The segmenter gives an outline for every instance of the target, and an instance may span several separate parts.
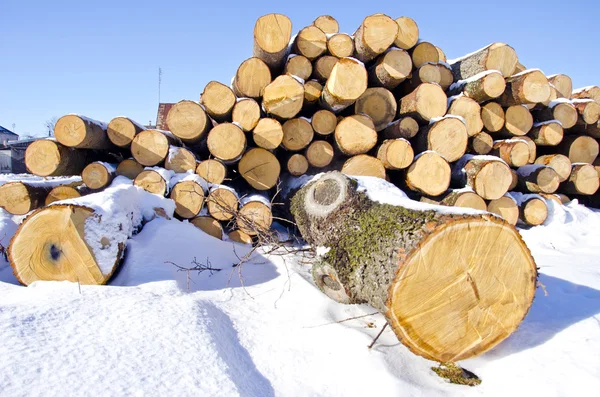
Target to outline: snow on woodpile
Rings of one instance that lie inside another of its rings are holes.
[[[46,177],[42,177],[29,174],[0,174],[0,186],[6,183],[13,182],[22,182],[34,186],[41,186],[51,188],[61,185],[64,185],[74,183],[78,183],[82,181],[81,176],[78,175],[74,176]]]

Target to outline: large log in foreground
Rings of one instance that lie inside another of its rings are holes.
[[[325,247],[330,250],[313,265],[313,277],[318,287],[331,298],[341,303],[368,303],[383,313],[400,341],[416,354],[440,362],[451,362],[476,356],[492,348],[515,331],[528,311],[535,293],[537,273],[535,262],[517,231],[507,223],[491,215],[476,215],[420,210],[374,202],[365,193],[357,191],[357,183],[334,171],[302,188],[292,197],[291,210],[302,236],[313,246]]]

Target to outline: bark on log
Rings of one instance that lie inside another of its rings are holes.
[[[312,61],[324,54],[327,50],[327,39],[326,35],[322,30],[315,26],[309,26],[302,29],[297,35],[294,44],[295,53],[304,56]]]
[[[511,139],[507,140],[501,140],[495,141],[491,153],[491,155],[498,157],[505,161],[509,166],[517,168],[526,165],[529,160],[529,149],[526,141],[519,139]]]
[[[156,194],[160,196],[165,196],[168,194],[169,182],[158,169],[145,169],[134,179],[133,184],[137,186],[150,193]]]
[[[325,83],[330,76],[334,66],[338,62],[338,58],[333,56],[328,55],[324,55],[315,60],[314,66],[313,77],[319,81]]]
[[[167,124],[171,133],[187,144],[194,145],[198,145],[205,140],[208,132],[212,124],[208,116],[200,104],[186,99],[175,104],[169,111],[167,118]]]
[[[196,168],[196,174],[198,175],[209,183],[214,184],[222,184],[226,177],[227,173],[227,167],[223,163],[218,160],[213,159],[209,159],[200,162]]]
[[[307,160],[310,165],[316,168],[320,168],[327,167],[333,161],[334,155],[334,149],[332,145],[328,142],[323,140],[314,140],[308,147],[306,151],[305,156]]]
[[[231,88],[217,81],[210,81],[205,87],[200,97],[200,103],[211,118],[219,122],[223,122],[230,121],[233,108],[236,102],[235,94]]]
[[[229,187],[221,185],[216,185],[211,188],[206,200],[206,205],[208,213],[214,218],[220,221],[228,221],[234,218],[237,214],[239,207],[239,197],[235,190]]]
[[[419,125],[413,118],[409,117],[404,117],[391,123],[382,131],[381,136],[386,139],[397,139],[401,138],[409,140],[416,136],[419,130]]]
[[[249,98],[245,98],[238,101],[234,106],[232,113],[232,121],[245,132],[251,131],[255,128],[261,117],[261,110],[259,104],[253,99]]]
[[[339,25],[336,19],[329,15],[323,15],[318,17],[313,21],[313,25],[320,29],[326,34],[334,34],[338,33],[339,29]]]
[[[448,90],[451,85],[453,84],[454,80],[452,70],[449,65],[444,62],[440,62],[436,65],[440,74],[440,85],[444,91]]]
[[[45,205],[45,200],[50,190],[49,188],[39,186],[35,186],[20,182],[10,182],[0,186],[0,208],[2,208],[12,215],[24,215],[33,210]]]
[[[399,138],[397,139],[392,139],[384,140],[382,144],[376,149],[377,157],[382,163],[385,168],[391,170],[397,170],[404,169],[410,166],[414,159],[414,151],[407,139]]]
[[[239,230],[251,236],[254,236],[266,233],[270,229],[272,222],[272,215],[270,202],[267,198],[261,195],[249,195],[241,200],[241,206],[236,217],[236,225]]]
[[[331,173],[301,189],[292,199],[292,213],[302,235],[313,246],[330,248],[313,266],[313,277],[318,287],[331,298],[341,303],[368,303],[383,313],[398,337],[411,351],[434,361],[445,362],[462,360],[487,351],[514,332],[528,311],[535,293],[537,272],[535,263],[528,249],[514,228],[488,215],[473,216],[417,210],[373,202],[363,193],[356,192],[356,184],[338,173]],[[484,312],[488,315],[473,316],[474,310]],[[469,258],[467,268],[463,264],[465,258]],[[497,321],[487,321],[491,314]],[[448,301],[448,293],[456,298]]]
[[[555,152],[556,153],[562,154],[568,157],[572,163],[586,163],[590,164],[595,160],[599,153],[599,143],[594,139],[587,136],[566,136],[560,144],[556,147]]]
[[[534,124],[533,128],[527,135],[534,141],[536,145],[543,146],[556,146],[562,141],[563,137],[563,128],[560,122],[556,120],[545,121],[547,122],[538,123]]]
[[[534,197],[530,197],[523,199],[519,206],[519,217],[520,221],[530,226],[537,226],[542,224],[547,218],[548,214],[548,210],[547,206],[545,202],[542,198]]]
[[[549,99],[551,94],[549,82],[545,75],[540,70],[529,70],[506,78],[506,88],[503,95],[497,101],[504,106],[509,106],[525,104],[534,104],[544,102]]]
[[[499,70],[505,78],[513,75],[518,61],[517,54],[513,48],[503,43],[493,43],[493,44],[466,56],[450,62],[454,75],[456,81],[467,79],[482,72],[490,70]]]
[[[262,106],[267,113],[284,120],[290,119],[296,116],[302,108],[304,99],[304,85],[290,75],[281,75],[274,80],[268,85],[264,89]]]
[[[224,231],[221,223],[217,220],[210,216],[198,216],[190,220],[190,223],[207,234],[220,240],[223,240]]]
[[[240,65],[236,72],[236,74],[232,83],[232,88],[235,94],[239,98],[248,98],[259,99],[262,95],[264,88],[271,82],[272,76],[267,64],[260,59],[255,57],[246,60]]]
[[[461,119],[453,117],[446,116],[432,123],[428,126],[423,128],[418,135],[415,141],[415,149],[419,152],[423,152],[429,150],[434,151],[441,155],[449,162],[454,162],[461,158],[466,153],[468,140],[467,126]]]
[[[508,191],[512,191],[517,188],[519,179],[517,171],[513,169],[510,169],[512,180],[510,185],[508,189]]]
[[[313,72],[313,65],[309,59],[301,55],[290,56],[287,61],[284,68],[284,73],[291,75],[296,76],[304,80],[308,80]]]
[[[505,113],[503,108],[498,104],[494,102],[489,102],[481,107],[481,117],[485,130],[491,133],[498,132],[504,127],[505,123]]]
[[[336,144],[340,151],[347,156],[352,156],[360,154],[364,154],[374,148],[377,143],[377,134],[374,123],[369,116],[361,114],[356,114],[345,118],[337,124],[334,136]]]
[[[420,42],[414,47],[410,50],[411,57],[413,62],[413,66],[416,70],[427,63],[437,64],[439,61],[439,54],[437,50],[436,46],[428,42]]]
[[[352,58],[341,58],[335,65],[328,80],[323,89],[321,97],[322,105],[329,110],[334,112],[338,112],[353,104],[364,92],[367,88],[368,79],[367,72],[363,64]]]
[[[81,176],[84,184],[91,189],[96,190],[103,189],[110,185],[116,176],[116,165],[110,164],[103,162],[93,162],[86,166],[82,172]]]
[[[113,145],[123,148],[127,148],[130,146],[133,139],[137,134],[145,129],[143,126],[128,118],[124,117],[116,117],[110,121],[107,127],[107,134],[108,138]]]
[[[270,118],[261,118],[257,124],[252,133],[254,143],[259,147],[269,150],[274,150],[281,145],[284,135],[282,125],[276,119]]]
[[[33,174],[39,176],[52,176],[79,175],[87,163],[91,161],[83,150],[69,148],[59,143],[52,140],[39,140],[30,144],[27,148],[25,154],[25,164],[28,171]]]
[[[569,194],[592,195],[598,191],[599,185],[600,183],[597,172],[593,166],[589,164],[573,164],[569,178],[562,184],[560,188],[562,192]]]
[[[197,161],[196,157],[193,152],[185,148],[178,147],[172,146],[169,150],[169,152],[165,160],[165,169],[174,171],[176,173],[185,173],[189,171],[195,172],[197,167]]]
[[[140,174],[144,170],[144,166],[139,163],[134,159],[126,159],[118,164],[116,171],[116,175],[120,176],[124,176],[132,180]]]
[[[283,135],[282,146],[289,151],[298,151],[307,147],[313,139],[314,133],[312,126],[305,118],[297,118],[286,121],[283,125]]]
[[[476,156],[466,155],[455,164],[452,173],[452,177],[458,186],[468,186],[475,191],[478,195],[487,200],[494,200],[499,198],[506,194],[512,182],[513,178],[509,166],[504,162],[489,156]]]
[[[212,156],[225,163],[235,163],[242,155],[246,148],[246,136],[240,127],[232,123],[222,123],[213,128],[208,134],[207,145]]]
[[[394,20],[387,16],[382,14],[375,14],[365,18],[360,26],[354,34],[355,48],[356,55],[359,60],[363,62],[369,62],[387,50],[394,42],[398,36],[399,28],[398,24]]]
[[[378,158],[363,154],[359,154],[348,159],[342,166],[341,172],[347,175],[356,176],[369,176],[386,179],[386,173],[384,165]]]
[[[500,131],[500,135],[507,137],[515,136],[516,137],[525,135],[532,129],[534,122],[530,110],[524,106],[517,105],[508,107],[505,112],[505,121],[504,128]]]
[[[258,190],[269,190],[277,184],[281,170],[279,160],[270,152],[261,148],[253,148],[243,155],[238,165],[239,172],[249,185]]]
[[[352,37],[344,33],[338,33],[328,38],[327,47],[330,54],[338,58],[351,57],[354,53],[354,41]]]
[[[416,156],[413,162],[407,170],[405,178],[405,183],[409,189],[429,196],[439,196],[447,190],[450,184],[451,178],[451,169],[447,161],[440,155],[432,151],[427,151]]]
[[[326,136],[330,135],[334,132],[337,125],[337,119],[336,115],[332,112],[328,110],[322,109],[313,114],[311,121],[311,125],[313,128],[314,132],[322,136]]]
[[[588,86],[590,87],[585,87],[573,90],[571,96],[572,99],[590,99],[594,101],[600,105],[600,87],[594,86]]]
[[[553,101],[548,106],[533,112],[535,119],[541,122],[555,120],[559,121],[564,129],[569,129],[576,125],[578,117],[578,112],[572,104],[568,102],[561,102]]]
[[[82,149],[108,149],[113,145],[108,138],[106,124],[86,117],[71,114],[61,117],[56,123],[54,129],[54,135],[57,141],[63,145],[70,147]]]
[[[594,124],[598,122],[600,117],[600,105],[596,102],[590,99],[575,99],[571,102],[578,112],[579,116],[576,124],[580,126],[586,126],[584,125]]]
[[[137,162],[144,166],[154,166],[163,164],[169,152],[171,146],[181,147],[182,145],[181,141],[172,134],[168,132],[159,130],[144,130],[135,136],[131,145],[131,151],[134,158]]]
[[[509,194],[505,194],[505,195],[497,199],[490,201],[487,206],[487,211],[491,213],[495,214],[503,218],[508,224],[512,225],[516,225],[519,219],[519,208],[517,202]]]
[[[416,118],[420,121],[429,122],[431,119],[445,115],[447,110],[447,99],[446,95],[439,85],[433,84],[422,84],[411,93],[403,97],[399,102],[399,115],[405,117],[407,116]]]
[[[289,159],[285,162],[287,171],[294,176],[299,176],[303,175],[308,171],[309,165],[307,158],[301,154],[297,153],[290,156]]]
[[[354,105],[354,113],[358,115],[361,114],[369,116],[373,122],[376,131],[379,132],[386,128],[395,118],[397,111],[397,103],[392,93],[384,87],[375,87],[373,88],[368,88],[357,100]]]
[[[276,70],[280,69],[287,55],[288,47],[291,38],[292,28],[292,22],[287,16],[280,14],[268,14],[259,18],[256,23],[254,29],[254,39],[253,56],[260,59],[270,67]]]
[[[521,191],[535,193],[546,193],[550,194],[555,192],[559,188],[560,180],[556,171],[552,167],[536,164],[528,165],[521,167],[517,170],[519,181],[518,185]]]
[[[492,150],[493,146],[493,139],[491,135],[483,131],[469,138],[469,142],[467,150],[469,153],[477,155],[486,155]]]
[[[501,73],[494,71],[488,71],[474,76],[469,79],[459,81],[451,86],[448,95],[457,95],[461,93],[465,96],[471,98],[479,103],[494,99],[499,97],[504,93],[506,86],[505,80]]]
[[[465,120],[468,134],[468,136],[474,136],[483,130],[483,122],[481,118],[481,107],[476,101],[470,98],[462,96],[458,96],[451,100],[448,110],[448,114],[462,117]]]
[[[369,69],[369,80],[370,84],[383,87],[393,91],[396,87],[401,83],[408,78],[412,70],[412,60],[409,54],[403,50],[393,48],[380,56],[374,66]]]
[[[199,180],[183,180],[176,183],[172,188],[170,192],[170,197],[176,204],[175,213],[182,218],[186,219],[190,219],[198,216],[203,207],[205,198],[205,187],[207,187],[206,182],[197,177]],[[206,184],[203,188],[202,184]]]
[[[544,155],[539,157],[535,160],[534,164],[544,165],[548,166],[552,168],[556,171],[559,178],[559,182],[563,182],[568,179],[571,173],[572,164],[568,157],[561,154],[552,154],[550,155]]]
[[[418,26],[414,20],[408,17],[404,16],[396,19],[396,24],[397,22],[399,28],[398,33],[393,44],[397,47],[405,50],[409,50],[413,48],[417,43],[419,38],[419,31]]]
[[[555,74],[557,75],[548,76],[549,83],[553,85],[558,95],[556,96],[559,98],[567,98],[567,99],[571,98],[572,92],[573,91],[572,86],[572,80],[569,76],[562,74]]]

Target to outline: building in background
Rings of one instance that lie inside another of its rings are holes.
[[[14,141],[19,139],[19,135],[1,126],[0,127],[0,146],[5,147],[7,146],[8,141]]]
[[[0,127],[0,173],[8,173],[12,172],[12,167],[11,150],[8,144],[10,140],[11,141],[18,141],[19,136],[13,132],[1,126]]]
[[[168,131],[169,129],[166,122],[167,116],[168,113],[174,104],[175,103],[159,103],[156,121],[156,129]]]

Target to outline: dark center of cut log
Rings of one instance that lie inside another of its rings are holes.
[[[341,286],[339,282],[338,282],[328,275],[323,275],[321,281],[322,279],[323,284],[329,288],[335,291],[341,290]]]
[[[327,206],[333,204],[341,193],[340,187],[336,180],[328,179],[317,183],[319,184],[315,188],[313,193],[314,201],[322,205]]]
[[[51,243],[50,250],[50,255],[53,261],[57,261],[59,259],[61,252],[61,251],[56,245],[52,244]]]

